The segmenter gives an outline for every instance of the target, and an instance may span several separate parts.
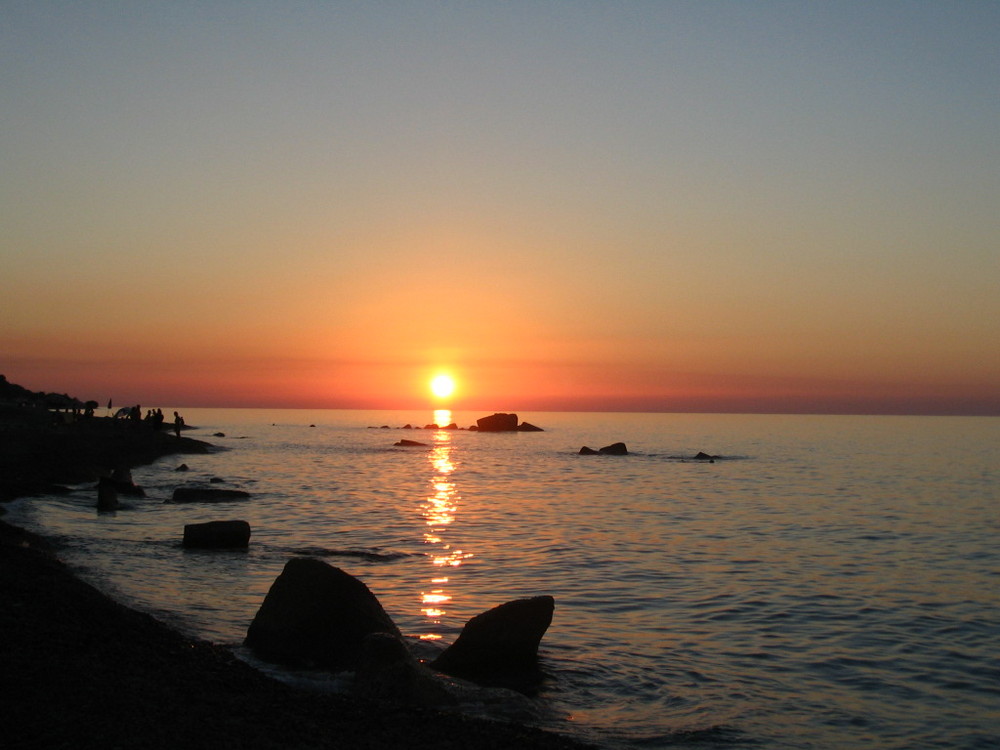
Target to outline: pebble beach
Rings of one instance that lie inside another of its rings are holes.
[[[369,701],[347,695],[314,693],[278,682],[235,658],[227,649],[183,636],[149,615],[125,607],[79,579],[59,560],[59,550],[45,539],[0,520],[0,658],[10,696],[5,700],[4,745],[11,748],[211,747],[216,748],[581,748],[579,741],[539,729],[444,712]],[[59,424],[46,412],[9,409],[0,414],[0,497],[3,501],[56,491],[61,484],[87,481],[103,471],[147,462],[172,453],[196,453],[209,449],[206,443],[161,432],[155,434],[100,417]]]

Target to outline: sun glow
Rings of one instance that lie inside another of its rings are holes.
[[[438,374],[430,382],[430,388],[435,397],[440,398],[446,398],[452,395],[456,388],[456,382],[450,375],[444,374]]]

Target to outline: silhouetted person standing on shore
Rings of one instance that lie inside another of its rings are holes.
[[[174,427],[175,435],[179,438],[181,434],[181,431],[184,425],[184,421],[182,417],[181,417],[176,410],[174,413]]]

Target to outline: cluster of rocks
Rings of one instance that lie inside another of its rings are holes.
[[[225,549],[248,548],[251,532],[250,524],[243,519],[214,521],[184,525],[183,542],[184,548]],[[121,507],[118,498],[119,494],[144,497],[145,493],[141,486],[134,484],[130,469],[122,468],[105,477],[100,477],[97,486],[97,509],[103,512],[117,510]],[[176,487],[166,503],[218,503],[248,500],[251,494],[242,490],[194,486]],[[189,471],[187,464],[180,464],[175,471]],[[225,480],[212,476],[210,483],[218,484]]]
[[[584,445],[579,451],[579,455],[613,455],[620,456],[629,454],[626,444],[622,442],[617,442],[596,450]],[[695,456],[670,456],[672,460],[687,461],[689,460],[713,463],[721,456],[712,455],[699,451]]]
[[[538,646],[552,619],[555,599],[548,595],[510,601],[468,620],[456,641],[428,664],[421,663],[409,650],[397,626],[365,584],[344,571],[315,558],[302,557],[290,559],[272,585],[247,631],[245,645],[264,659],[291,666],[355,672],[355,690],[363,695],[418,705],[448,705],[456,702],[456,691],[463,691],[463,686],[441,678],[441,674],[483,686],[523,688],[539,681]]]
[[[444,706],[456,704],[470,689],[462,681],[482,686],[522,689],[539,682],[538,646],[552,619],[555,601],[550,595],[513,600],[475,616],[467,622],[456,640],[428,664],[421,663],[410,651],[398,628],[365,583],[338,568],[311,556],[290,559],[272,585],[248,629],[244,644],[263,658],[283,664],[355,672],[355,690],[363,696],[422,706]],[[188,549],[247,549],[252,533],[249,522],[237,518],[184,525],[183,546]],[[187,486],[175,488],[169,503],[213,503],[247,499],[251,495],[241,490]],[[128,474],[98,484],[98,507],[108,504],[108,493],[116,497],[113,482],[139,490]]]
[[[526,422],[519,423],[517,414],[509,413],[495,413],[489,416],[478,419],[475,429],[481,432],[500,432],[515,431],[528,432],[543,431],[541,428]]]
[[[466,428],[459,427],[454,422],[444,426],[432,423],[421,427],[408,424],[396,429],[415,430],[423,429],[428,430],[462,430],[484,432],[540,432],[544,429],[527,422],[519,422],[517,414],[507,413],[495,413],[489,416],[477,419],[477,423]],[[380,427],[369,427],[369,429],[391,429],[388,424]]]

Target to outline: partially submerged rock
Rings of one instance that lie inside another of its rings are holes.
[[[472,618],[465,625],[457,640],[429,665],[442,673],[488,685],[525,686],[537,681],[539,677],[537,654],[539,643],[551,622],[554,610],[554,598],[546,595],[507,602]]]
[[[494,413],[493,415],[477,419],[477,427],[478,431],[483,432],[515,431],[518,429],[518,418],[516,414],[500,413]]]
[[[292,558],[271,586],[248,630],[244,644],[264,658],[293,665],[314,666],[334,671],[358,669],[364,638],[372,633],[387,633],[396,637],[402,637],[398,629],[376,598],[363,582],[340,569],[314,558]]]
[[[192,487],[181,487],[174,490],[171,501],[175,503],[184,503],[203,502],[208,503],[238,501],[250,498],[250,493],[240,490]]]
[[[145,497],[145,492],[141,486],[135,484],[132,476],[131,469],[127,467],[118,467],[112,472],[111,479],[114,483],[118,493],[124,495],[141,497]]]
[[[617,442],[610,445],[600,448],[598,452],[605,455],[627,455],[628,452],[626,444],[622,442]]]
[[[110,511],[117,510],[119,507],[117,484],[111,477],[100,477],[98,481],[98,486],[97,509],[100,511]]]
[[[484,432],[497,432],[520,431],[530,432],[543,431],[543,429],[526,422],[519,424],[517,414],[507,413],[494,413],[493,415],[478,419],[476,425],[469,429]]]
[[[227,521],[215,521],[184,525],[183,546],[186,548],[220,549],[248,547],[252,529],[246,520],[229,520]]]
[[[579,455],[629,455],[626,444],[622,442],[619,442],[603,447],[597,450],[584,446],[579,450]]]
[[[428,444],[417,441],[406,439],[402,439],[393,445],[399,447],[424,447]]]

